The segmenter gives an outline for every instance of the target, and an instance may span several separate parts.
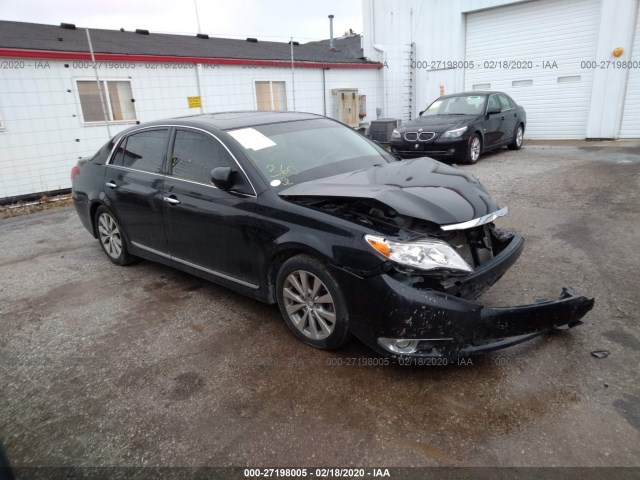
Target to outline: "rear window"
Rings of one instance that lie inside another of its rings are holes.
[[[105,164],[114,145],[113,139],[108,142],[95,153],[93,157],[91,157],[90,162],[97,164]]]
[[[167,149],[168,133],[168,129],[154,129],[129,135],[119,144],[111,164],[153,173],[160,173],[163,167],[164,159]]]

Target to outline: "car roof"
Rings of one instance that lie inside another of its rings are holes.
[[[503,94],[507,95],[503,92],[499,91],[497,91],[473,90],[475,91],[469,91],[456,93],[443,96],[439,98],[446,98],[464,96],[487,96],[493,94]]]
[[[310,113],[296,112],[248,111],[235,111],[199,114],[170,118],[149,122],[145,122],[143,126],[164,125],[168,124],[179,125],[192,125],[197,124],[201,126],[210,126],[222,130],[230,130],[260,125],[297,121],[327,118],[320,115]]]

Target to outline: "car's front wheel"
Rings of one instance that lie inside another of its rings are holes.
[[[468,139],[468,145],[466,154],[465,159],[466,163],[471,164],[475,164],[478,160],[480,156],[482,148],[482,143],[480,137],[476,132]]]
[[[96,229],[101,247],[111,261],[116,264],[121,266],[126,265],[132,262],[133,258],[128,252],[126,242],[123,231],[121,227],[110,210],[101,205],[96,211],[95,218]]]
[[[524,128],[522,124],[519,124],[515,132],[513,140],[509,145],[508,143],[508,148],[512,150],[518,150],[522,147],[523,141],[524,132]]]
[[[328,350],[335,349],[343,345],[349,339],[348,316],[342,294],[336,280],[324,264],[316,258],[306,255],[297,255],[286,261],[281,267],[276,280],[277,301],[281,312],[287,325],[300,340],[314,347]]]

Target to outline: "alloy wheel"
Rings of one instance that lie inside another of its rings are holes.
[[[470,158],[472,162],[476,162],[478,159],[480,155],[481,145],[480,140],[477,136],[472,139],[472,141],[470,147]]]
[[[119,229],[113,217],[107,213],[101,213],[98,219],[98,229],[100,241],[105,251],[111,258],[116,259],[121,256],[122,248],[122,237]]]
[[[334,301],[328,289],[320,279],[311,273],[303,270],[297,270],[288,275],[283,286],[283,294],[284,304],[287,314],[295,327],[305,336],[314,340],[321,340],[327,338],[334,330],[336,323],[336,309]]]
[[[520,125],[517,130],[516,137],[516,144],[519,149],[522,145],[523,141],[523,129]]]

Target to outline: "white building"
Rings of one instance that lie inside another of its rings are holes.
[[[217,111],[242,110],[298,110],[331,116],[354,126],[375,119],[381,91],[380,65],[362,58],[359,36],[336,39],[334,51],[324,42],[298,44],[209,38],[205,35],[188,36],[92,29],[88,31],[65,24],[58,26],[0,21],[0,201],[31,194],[69,189],[69,173],[78,158],[91,155],[113,135],[132,124],[162,118]]]
[[[382,107],[386,116],[407,119],[414,117],[439,95],[476,89],[505,91],[526,108],[528,120],[526,137],[550,139],[621,138],[640,138],[640,20],[638,0],[363,0],[364,28],[364,56],[385,63]]]

